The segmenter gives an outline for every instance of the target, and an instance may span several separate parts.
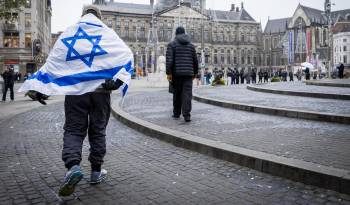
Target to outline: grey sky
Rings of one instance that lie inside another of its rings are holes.
[[[256,21],[261,21],[264,27],[269,15],[271,19],[277,18],[281,18],[288,17],[292,16],[299,2],[300,3],[306,6],[323,10],[323,6],[324,0],[244,0],[244,5],[245,9],[249,12]],[[82,10],[82,6],[85,4],[91,4],[92,0],[52,0],[52,7],[53,11],[52,18],[52,32],[55,33],[59,31],[63,31],[69,26],[76,22],[79,18],[81,14]],[[210,8],[220,10],[228,10],[231,8],[231,4],[241,5],[241,1],[235,0],[207,0],[207,8]],[[350,0],[332,0],[337,5],[333,6],[333,10],[337,10],[350,9]],[[136,3],[149,4],[149,0],[113,0],[116,2],[123,2]]]

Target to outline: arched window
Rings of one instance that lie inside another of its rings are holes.
[[[327,45],[327,32],[325,28],[323,31],[323,44],[326,45]]]
[[[346,14],[345,19],[350,21],[350,13],[348,14]]]

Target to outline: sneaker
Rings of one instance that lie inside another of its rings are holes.
[[[83,177],[83,173],[81,170],[80,166],[76,165],[75,165],[67,172],[65,176],[63,185],[60,187],[59,192],[59,196],[69,196],[74,192],[75,188],[75,187],[80,181]]]
[[[106,179],[107,175],[107,171],[105,169],[101,169],[101,171],[100,172],[92,171],[91,174],[90,184],[97,184],[101,182]]]

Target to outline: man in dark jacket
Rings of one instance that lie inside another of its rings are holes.
[[[235,72],[234,70],[236,78],[236,83],[238,86],[239,82],[240,74],[237,68],[235,68]]]
[[[14,87],[15,75],[12,69],[10,69],[6,67],[4,73],[3,71],[2,76],[4,80],[4,87],[2,101],[6,102],[6,97],[8,89],[10,89],[10,97],[13,102],[14,98]]]
[[[259,79],[258,83],[262,83],[263,73],[261,69],[260,69],[258,73]]]
[[[185,29],[182,27],[178,27],[176,30],[176,35],[175,40],[169,43],[167,48],[166,59],[166,72],[168,80],[173,82],[174,89],[173,98],[173,118],[180,118],[181,112],[186,122],[191,122],[191,114],[190,114],[192,107],[191,101],[192,99],[192,93],[193,79],[198,73],[198,61],[195,47],[190,41],[189,35],[185,34]]]
[[[242,84],[244,84],[244,76],[245,78],[244,74],[244,70],[246,69],[242,68],[241,69],[239,75],[240,75],[241,83]]]

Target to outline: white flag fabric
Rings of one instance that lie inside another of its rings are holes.
[[[80,95],[86,93],[95,91],[107,79],[119,79],[125,83],[122,89],[124,97],[127,91],[133,71],[133,54],[129,47],[125,44],[113,30],[109,28],[100,20],[92,14],[87,14],[81,18],[78,23],[68,28],[65,32],[61,34],[54,46],[45,64],[35,73],[28,79],[27,79],[19,90],[19,92],[34,90],[47,95]]]

